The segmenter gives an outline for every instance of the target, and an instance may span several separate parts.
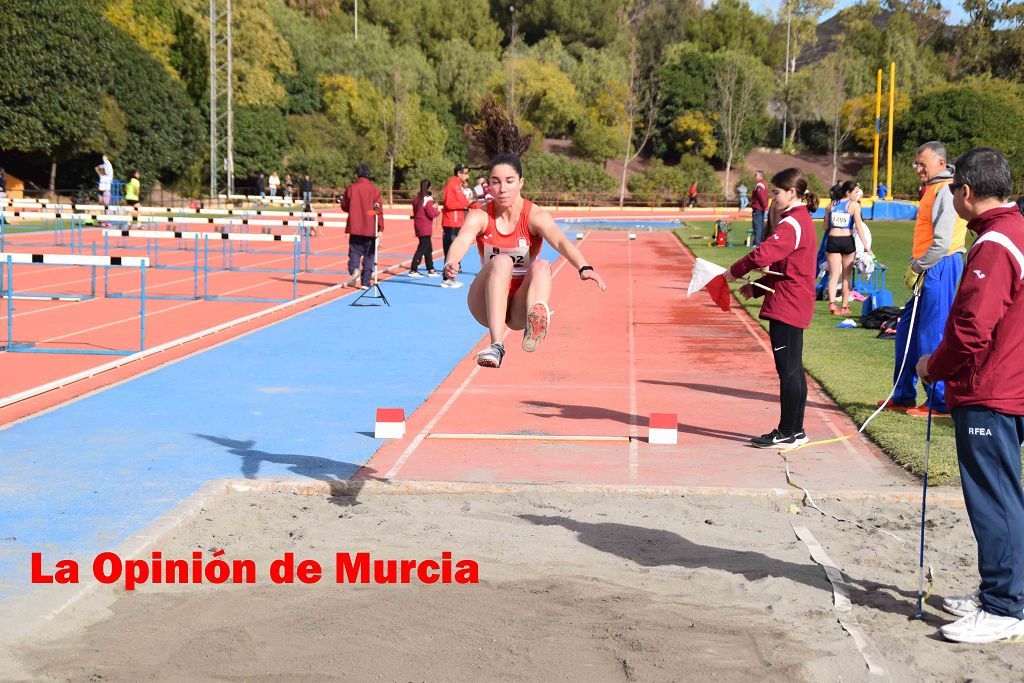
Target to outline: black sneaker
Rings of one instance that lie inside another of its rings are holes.
[[[499,368],[505,354],[505,350],[502,342],[495,342],[476,355],[477,364],[484,367]]]
[[[797,433],[789,436],[784,435],[777,428],[771,432],[760,436],[751,438],[751,444],[759,448],[775,448],[784,449],[802,445],[808,443],[809,439],[803,431]]]

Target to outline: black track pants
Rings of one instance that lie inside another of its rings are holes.
[[[804,430],[804,416],[807,394],[806,378],[802,363],[803,329],[774,320],[769,320],[769,332],[776,368],[780,382],[780,392],[781,414],[778,428],[781,433],[788,436]]]

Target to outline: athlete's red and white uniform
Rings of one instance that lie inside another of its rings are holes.
[[[477,245],[480,253],[482,265],[497,255],[507,255],[512,259],[513,265],[512,278],[510,284],[509,301],[521,286],[528,271],[529,265],[537,258],[543,243],[543,237],[531,234],[529,228],[529,215],[534,203],[524,199],[523,207],[518,220],[512,232],[506,235],[499,232],[496,224],[495,207],[493,202],[487,206],[488,223],[485,232],[477,238]]]

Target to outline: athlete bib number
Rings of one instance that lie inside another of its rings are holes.
[[[492,244],[486,245],[486,257],[488,261],[498,255],[504,255],[510,257],[513,263],[513,276],[525,276],[529,263],[529,252],[530,250],[529,243],[525,240],[520,239],[517,246],[497,246]]]
[[[850,228],[852,220],[851,214],[844,212],[833,212],[831,215],[831,227],[835,228],[846,229]]]

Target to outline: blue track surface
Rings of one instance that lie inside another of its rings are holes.
[[[346,479],[365,463],[381,443],[371,436],[377,407],[402,407],[411,415],[485,333],[465,309],[469,280],[479,267],[473,252],[464,261],[463,289],[443,289],[437,279],[397,277],[381,285],[392,307],[351,307],[351,295],[0,432],[0,599],[27,590],[30,552],[41,551],[49,563],[65,557],[87,558],[118,545],[214,478],[303,477],[322,480]],[[544,257],[551,259],[558,255],[545,244]]]

